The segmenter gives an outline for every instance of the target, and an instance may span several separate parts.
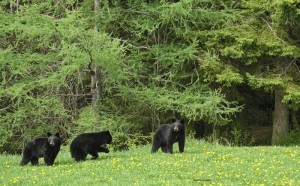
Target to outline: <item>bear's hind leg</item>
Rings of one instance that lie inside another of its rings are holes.
[[[155,145],[153,144],[152,146],[151,153],[156,153],[160,147],[161,146]]]
[[[77,154],[73,157],[76,159],[74,160],[78,162],[79,161],[84,161],[86,158],[87,154],[83,152],[84,153]]]
[[[21,161],[20,164],[22,166],[26,165],[30,162],[32,157],[31,150],[30,150],[26,148],[25,148],[23,152],[23,156]]]
[[[153,153],[157,152],[160,147],[162,146],[159,139],[158,140],[156,136],[155,135],[153,140],[151,152]]]
[[[168,146],[167,144],[167,152],[172,154],[173,152],[173,144],[169,144]]]
[[[173,145],[169,144],[164,145],[166,144],[162,145],[162,151],[165,153],[171,153],[172,155],[173,151]]]
[[[23,156],[22,161],[20,163],[21,166],[27,165],[30,161],[30,158],[26,157]]]
[[[167,153],[168,151],[167,145],[164,144],[161,146],[162,152]]]
[[[71,146],[71,150],[70,148],[71,153],[71,157],[75,159],[75,161],[84,161],[86,159],[87,153],[81,149],[79,148],[75,148]]]

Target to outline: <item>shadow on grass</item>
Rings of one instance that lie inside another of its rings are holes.
[[[211,179],[207,179],[203,178],[205,179],[193,179],[194,182],[208,182],[213,181]]]

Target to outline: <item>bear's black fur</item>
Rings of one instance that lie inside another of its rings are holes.
[[[156,131],[153,138],[152,148],[151,152],[153,153],[157,152],[160,147],[164,153],[173,153],[173,144],[178,141],[179,148],[179,152],[184,152],[185,138],[185,130],[184,121],[182,120],[177,120],[173,119],[171,124],[165,124],[159,127]]]
[[[32,165],[37,165],[39,164],[38,160],[40,157],[44,157],[45,165],[49,166],[53,165],[56,157],[60,150],[61,143],[61,139],[59,134],[58,132],[54,135],[53,135],[49,132],[48,131],[47,136],[48,137],[37,138],[33,140],[28,142],[25,147],[23,153],[22,162],[21,160],[20,165],[27,165],[30,161]]]
[[[103,132],[89,133],[83,133],[77,136],[72,142],[70,146],[70,150],[72,158],[74,158],[76,162],[77,161],[82,161],[86,159],[87,154],[88,154],[92,155],[92,159],[97,159],[98,157],[98,152],[102,152],[109,153],[109,151],[107,147],[106,148],[106,144],[111,144],[112,140],[112,137],[109,131],[101,131]]]

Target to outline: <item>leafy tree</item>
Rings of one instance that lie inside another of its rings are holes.
[[[67,139],[69,134],[92,130],[111,129],[118,137],[119,142],[129,141],[140,137],[145,138],[161,123],[167,122],[171,117],[181,117],[189,121],[204,121],[213,125],[225,125],[231,122],[233,116],[242,109],[236,98],[228,99],[239,86],[250,86],[253,90],[260,89],[274,93],[273,145],[280,144],[286,138],[289,128],[289,109],[298,109],[299,101],[299,14],[299,4],[298,0],[250,1],[231,0],[227,1],[205,0],[190,0],[172,1],[162,0],[140,1],[101,0],[61,1],[40,0],[30,1],[12,1],[6,0],[1,2],[0,31],[0,58],[1,82],[0,96],[1,134],[0,147],[6,147],[14,141],[23,141],[49,130],[61,130]]]
[[[102,9],[103,13],[99,13],[99,25],[108,25],[106,29],[114,37],[120,38],[124,43],[126,47],[126,58],[123,62],[128,66],[133,66],[128,73],[129,80],[124,86],[120,86],[120,89],[126,97],[128,106],[128,110],[134,109],[137,114],[147,103],[149,110],[146,112],[166,117],[170,111],[177,113],[193,121],[203,119],[210,123],[220,125],[228,123],[230,117],[241,109],[233,102],[228,102],[219,90],[212,89],[207,83],[202,81],[203,76],[199,74],[199,61],[214,59],[199,47],[199,41],[195,38],[186,38],[181,32],[181,28],[188,30],[190,25],[193,25],[199,18],[200,14],[193,14],[194,11],[192,1],[182,1],[177,3],[173,3],[161,1],[146,2],[142,1],[132,1],[120,3],[116,2],[112,4],[107,1],[103,1]],[[160,121],[159,117],[154,119]]]
[[[233,87],[237,84],[245,83],[254,88],[263,88],[267,91],[274,92],[275,98],[275,107],[273,125],[273,131],[272,144],[279,144],[286,138],[289,124],[287,103],[291,106],[298,105],[299,67],[298,61],[299,53],[298,44],[293,39],[298,37],[295,32],[288,34],[288,30],[290,31],[298,28],[297,5],[297,1],[253,1],[244,2],[238,1],[220,1],[219,6],[214,6],[217,4],[206,2],[204,8],[207,15],[206,24],[201,24],[202,28],[189,29],[185,34],[189,38],[198,38],[203,48],[217,55],[217,61],[205,63],[202,73],[206,74],[205,80],[218,83],[222,85]],[[195,10],[195,1],[182,1],[182,3],[187,2],[192,3]],[[293,24],[284,25],[290,22]],[[199,7],[199,11],[204,9]]]
[[[19,4],[18,11],[13,14],[2,7],[0,21],[5,27],[0,27],[0,47],[1,88],[0,92],[1,108],[0,112],[2,125],[0,147],[9,150],[13,150],[20,149],[21,141],[44,134],[47,130],[59,130],[66,139],[73,126],[73,118],[78,116],[80,109],[91,104],[90,83],[86,83],[90,73],[88,66],[90,64],[100,64],[103,68],[103,72],[107,74],[103,84],[108,85],[112,85],[122,77],[121,65],[118,65],[123,52],[118,40],[113,39],[103,32],[96,32],[93,28],[86,24],[86,19],[82,17],[81,11],[69,11],[67,6],[59,16],[56,12],[60,9],[50,3],[52,1],[43,1],[20,5]]]
[[[271,2],[265,1],[261,7],[254,6],[258,1],[253,1],[247,4],[250,8],[255,7],[254,10],[258,12],[256,19],[261,23],[261,34],[257,33],[260,37],[260,45],[265,52],[259,56],[258,61],[264,65],[261,72],[256,72],[252,74],[247,74],[249,82],[253,87],[263,87],[267,90],[274,92],[275,100],[275,106],[273,120],[273,127],[272,144],[276,145],[278,144],[282,144],[287,137],[289,129],[289,111],[288,104],[290,108],[298,109],[299,105],[299,97],[298,93],[299,87],[299,68],[298,59],[300,54],[299,45],[297,40],[297,36],[294,31],[299,29],[299,20],[296,14],[292,14],[297,11],[297,1],[275,1]],[[293,24],[286,24],[289,22]]]
[[[103,9],[108,11],[103,15],[107,15],[114,10],[122,12],[123,17],[117,17],[118,13],[112,13],[110,19],[112,25],[107,28],[108,32],[132,45],[132,49],[128,49],[128,59],[133,60],[138,59],[142,61],[147,70],[142,75],[143,79],[135,78],[135,82],[159,87],[168,88],[171,92],[175,92],[170,87],[180,90],[208,90],[217,86],[222,91],[222,87],[230,87],[234,89],[239,85],[250,85],[254,90],[262,87],[265,91],[274,93],[275,108],[274,115],[272,144],[280,144],[287,136],[289,122],[288,118],[289,112],[288,106],[298,109],[299,67],[298,60],[299,54],[297,29],[299,29],[297,9],[299,3],[295,1],[259,1],[253,0],[244,2],[239,0],[225,1],[205,1],[183,0],[178,2],[156,1],[147,2],[139,1],[132,1],[120,3],[116,0],[114,5],[104,2]],[[202,105],[193,111],[199,109],[201,114],[194,118],[201,119],[205,116],[210,119],[215,118],[206,112],[204,108],[217,109],[209,105]],[[221,124],[223,119],[213,119],[212,123]],[[196,108],[191,105],[187,104],[187,108]],[[150,98],[152,105],[156,98]],[[209,100],[217,100],[210,96]],[[159,103],[167,99],[160,99]],[[157,111],[157,107],[154,107],[153,111]],[[165,95],[163,92],[157,95]],[[180,109],[178,113],[184,113]]]

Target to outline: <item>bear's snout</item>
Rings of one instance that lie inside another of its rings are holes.
[[[52,141],[49,142],[50,146],[55,146],[55,143]]]
[[[174,126],[174,130],[173,128],[174,132],[178,132],[179,130],[178,126]]]

